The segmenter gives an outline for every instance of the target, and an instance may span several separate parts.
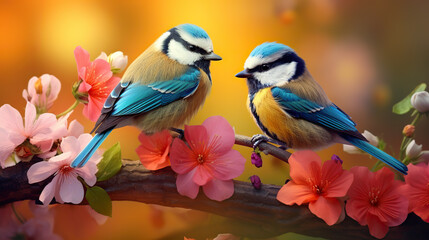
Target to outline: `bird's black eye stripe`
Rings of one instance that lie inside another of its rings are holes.
[[[199,53],[203,55],[208,54],[208,52],[201,48],[197,46],[190,44],[183,40],[185,42],[181,44],[187,43],[185,44],[188,44],[184,46],[190,51]]]
[[[303,68],[304,66],[304,61],[298,56],[293,52],[289,52],[285,54],[280,58],[274,61],[269,63],[265,63],[257,66],[251,69],[248,69],[249,74],[250,73],[259,72],[264,72],[269,70],[277,66],[281,65],[285,63],[289,63],[294,61],[298,63],[299,67]]]

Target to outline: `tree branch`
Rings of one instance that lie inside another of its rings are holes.
[[[172,207],[179,207],[199,210],[216,214],[228,218],[224,224],[206,227],[192,233],[196,235],[213,231],[222,232],[227,232],[242,236],[256,237],[271,237],[290,232],[332,239],[371,239],[366,226],[362,226],[348,217],[342,223],[332,226],[328,226],[320,219],[310,213],[307,206],[285,206],[275,199],[280,186],[263,184],[261,190],[255,190],[249,182],[234,181],[234,194],[231,198],[221,202],[210,200],[201,191],[195,200],[180,195],[176,188],[176,175],[170,168],[154,171],[147,170],[137,161],[123,160],[123,167],[117,175],[106,181],[96,183],[107,191],[113,201],[135,201],[144,203],[155,204]],[[37,200],[43,188],[51,179],[35,184],[28,185],[27,172],[32,163],[26,163],[22,162],[13,167],[0,170],[0,205],[22,200]],[[399,226],[391,229],[387,236],[390,239],[415,239],[428,234],[428,229],[426,224],[414,215],[410,214],[406,222]],[[277,151],[272,149],[264,144],[260,147],[270,151]],[[243,138],[242,145],[249,146],[247,139]],[[285,156],[288,152],[282,151]]]

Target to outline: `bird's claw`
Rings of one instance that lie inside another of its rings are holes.
[[[253,136],[252,135],[251,141],[253,145],[253,149],[256,149],[260,143],[264,142],[268,142],[270,139],[266,136],[261,134],[257,134]]]
[[[170,132],[171,131],[175,132],[179,134],[178,138],[182,140],[184,139],[184,130],[176,128],[170,128]]]
[[[288,149],[287,145],[283,142],[273,139],[270,138],[264,135],[260,134],[255,134],[251,139],[251,141],[253,145],[253,149],[256,149],[260,143],[265,142],[270,142],[276,144],[281,146],[279,148],[283,150],[287,150]]]

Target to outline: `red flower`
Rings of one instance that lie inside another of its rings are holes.
[[[231,149],[233,147],[235,140],[234,130],[224,118],[220,116],[214,116],[205,120],[202,125],[194,126],[185,126],[185,138],[188,144],[177,138],[173,142],[170,155],[172,169],[178,174],[176,183],[179,194],[195,199],[201,185],[206,196],[213,200],[222,201],[232,196],[234,191],[234,187],[232,179],[239,176],[244,170],[245,159],[238,151]]]
[[[344,197],[353,181],[353,175],[342,169],[341,161],[332,160],[326,161],[322,166],[320,157],[314,151],[299,151],[293,153],[289,159],[291,181],[287,182],[280,190],[277,196],[277,200],[288,205],[309,203],[309,208],[312,213],[321,218],[329,225],[333,225],[339,221],[343,211],[343,202],[339,198]]]
[[[82,81],[77,90],[77,94],[82,97],[80,98],[85,104],[83,111],[83,114],[92,121],[96,121],[101,114],[101,110],[106,99],[110,93],[120,80],[118,77],[114,77],[111,71],[110,64],[106,61],[101,59],[97,59],[91,63],[90,57],[88,52],[79,46],[74,51],[79,78]]]
[[[368,225],[370,234],[377,238],[382,238],[388,233],[388,227],[400,225],[406,218],[408,214],[408,201],[406,197],[402,196],[399,187],[403,183],[394,179],[394,173],[386,167],[376,172],[370,172],[368,168],[364,167],[354,167],[350,170],[354,175],[354,181],[348,193],[350,197],[346,204],[346,211],[349,216],[357,221],[362,225]]]
[[[405,180],[406,184],[401,187],[403,193],[409,200],[409,211],[414,213],[420,217],[426,222],[429,222],[429,165],[426,163],[421,163],[416,165],[410,164],[408,166],[408,175],[405,176]]]
[[[150,170],[157,170],[166,167],[170,165],[170,159],[168,155],[169,154],[170,146],[172,141],[172,137],[167,129],[163,131],[156,133],[150,136],[146,135],[142,132],[138,138],[141,143],[136,150],[136,151],[140,158],[140,160],[144,167]]]

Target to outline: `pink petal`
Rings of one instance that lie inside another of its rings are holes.
[[[324,163],[322,169],[322,179],[328,181],[329,184],[326,190],[326,194],[324,196],[328,198],[333,197],[343,197],[347,194],[348,190],[353,182],[353,173],[349,172],[342,169],[342,164],[334,161],[336,160],[329,160]]]
[[[38,147],[42,153],[48,152],[52,148],[53,140],[50,136],[39,134],[30,139],[30,143]]]
[[[69,116],[74,112],[72,111],[63,116],[58,119],[55,124],[50,126],[51,133],[50,135],[54,140],[61,139],[64,137],[68,136],[67,124]]]
[[[0,108],[0,128],[2,128],[9,132],[10,132],[14,135],[24,135],[24,128],[22,116],[20,114],[16,109],[12,107],[8,104],[6,104],[1,107]]]
[[[168,155],[170,150],[170,146],[172,141],[171,135],[168,130],[165,130],[154,134],[150,136],[146,135],[142,132],[138,138],[141,143],[141,145],[135,150],[139,156],[140,160],[145,167],[150,170],[155,170],[163,168],[170,165],[170,160]]]
[[[44,113],[39,116],[37,120],[35,120],[33,124],[30,126],[31,125],[26,125],[26,129],[31,132],[30,136],[34,136],[38,134],[47,134],[51,135],[52,134],[52,130],[51,128],[55,126],[57,124],[57,120],[55,115],[50,113]]]
[[[80,150],[85,148],[89,143],[92,139],[93,138],[90,134],[86,133],[83,134],[82,134],[78,137],[77,141],[78,141],[80,145],[80,148],[79,153],[80,151]]]
[[[83,178],[86,183],[90,186],[93,186],[96,182],[97,180],[96,175],[95,175],[98,170],[97,165],[93,160],[93,158],[91,158],[84,167],[75,169],[75,170],[79,176]]]
[[[210,141],[220,141],[220,146],[215,150],[220,153],[224,153],[232,148],[235,142],[235,134],[233,129],[226,119],[221,116],[213,116],[208,118],[204,121],[202,125],[207,129],[207,133],[210,139]],[[220,139],[218,140],[214,140],[218,138]]]
[[[204,165],[198,165],[194,168],[195,170],[195,172],[193,176],[193,180],[196,184],[200,186],[204,185],[213,178],[210,172],[211,171],[208,171]]]
[[[76,204],[78,204],[83,201],[84,194],[84,190],[82,185],[76,177],[70,174],[68,175],[62,175],[62,179],[63,181],[61,182],[59,194],[61,198],[64,202],[68,202]]]
[[[205,148],[209,145],[209,137],[207,131],[207,129],[203,126],[199,125],[191,126],[185,125],[185,129],[184,132],[185,138],[193,152],[198,153],[196,154],[202,153]]]
[[[91,85],[84,81],[79,85],[78,92],[83,93],[88,93],[92,87]],[[83,68],[81,72],[82,72],[82,74],[83,76],[86,71],[86,68]],[[81,73],[79,73],[79,77],[81,74]]]
[[[32,135],[33,127],[33,125],[36,119],[36,107],[32,104],[29,102],[28,101],[25,110],[25,132],[28,136]]]
[[[319,156],[315,152],[308,150],[298,151],[293,153],[289,159],[290,169],[290,176],[296,184],[308,184],[306,179],[320,178],[321,172],[321,160]]]
[[[370,234],[375,237],[379,239],[384,238],[388,231],[389,230],[387,225],[379,220],[379,218],[373,215],[369,214],[368,213],[367,220]]]
[[[42,161],[36,163],[31,166],[27,172],[27,176],[29,184],[31,184],[42,181],[46,179],[55,173],[58,169],[58,165],[46,161]]]
[[[181,140],[177,138],[175,138],[172,145],[170,152],[170,158],[171,166],[174,171],[179,174],[183,174],[188,172],[195,168],[197,165],[194,154],[185,143]]]
[[[367,223],[367,218],[368,210],[370,206],[369,202],[367,202],[359,200],[349,199],[346,203],[346,209],[347,215],[358,222],[362,225],[366,225]]]
[[[63,152],[62,154],[55,156],[51,158],[50,158],[48,162],[52,162],[58,164],[56,165],[67,164],[72,161],[71,152]],[[61,162],[64,161],[66,162]]]
[[[101,110],[103,105],[103,102],[99,101],[98,99],[93,97],[94,96],[89,95],[88,98],[88,104],[85,104],[83,111],[84,116],[88,118],[90,120],[94,122],[97,121],[97,120],[101,114]]]
[[[45,206],[49,204],[52,200],[54,197],[58,182],[59,177],[60,176],[56,175],[49,184],[46,185],[42,191],[39,197],[39,199]]]
[[[218,201],[222,201],[229,198],[233,195],[234,191],[234,187],[233,180],[221,181],[223,180],[212,179],[212,180],[207,183],[207,184],[203,186],[203,190],[206,196],[210,199]]]
[[[67,136],[73,136],[77,138],[82,134],[84,133],[84,128],[82,124],[80,124],[75,118],[69,125]]]
[[[41,77],[43,89],[43,93],[48,96],[47,103],[47,108],[50,108],[55,100],[56,100],[60,91],[61,87],[61,82],[55,76],[48,74],[43,74]],[[46,94],[49,92],[49,95]]]
[[[207,164],[215,178],[221,180],[229,180],[239,176],[243,173],[246,159],[236,150],[229,149],[224,155],[222,155],[211,161],[207,161]]]
[[[1,128],[0,129],[0,166],[3,168],[7,167],[6,166],[5,162],[6,160],[12,153],[16,147],[17,145],[13,143],[9,140],[9,135],[7,131]]]
[[[316,201],[310,202],[309,207],[310,211],[317,216],[325,221],[330,226],[334,224],[338,221],[342,211],[343,211],[341,204],[338,199],[334,198],[326,198],[322,196],[320,196]]]
[[[35,87],[35,83],[39,78],[35,76],[33,77],[29,80],[27,90],[28,88],[28,95],[32,98],[37,97],[37,95]],[[26,100],[28,99],[24,97]],[[31,102],[33,103],[32,100]]]
[[[199,186],[192,180],[193,174],[194,176],[195,169],[193,169],[193,170],[187,173],[178,175],[176,181],[177,189],[180,195],[186,196],[192,199],[195,199],[198,194],[199,190]]]
[[[405,181],[406,183],[414,187],[421,189],[426,189],[427,185],[429,182],[429,168],[427,164],[425,163],[420,163],[415,165],[411,164],[408,165],[408,175],[404,175]]]
[[[87,67],[91,64],[90,59],[89,53],[81,47],[79,45],[74,51],[75,58],[76,60],[78,73],[82,68]]]
[[[277,195],[277,200],[287,205],[291,205],[296,204],[300,205],[303,203],[305,203],[317,200],[318,196],[314,194],[314,193],[307,185],[303,185],[297,184],[293,181],[289,181],[287,184],[283,185],[283,186],[279,191]]]
[[[95,84],[98,84],[103,83],[106,87],[105,82],[106,82],[112,78],[113,73],[111,72],[111,68],[110,64],[106,61],[102,59],[97,59],[95,60],[94,60],[91,67],[94,72],[95,70],[95,76],[92,76],[95,78],[91,78],[91,82],[88,78],[87,82],[91,84],[94,87]]]
[[[426,205],[422,205],[420,206],[416,206],[418,207],[414,208],[413,212],[417,215],[424,221],[428,223],[429,223],[429,207]]]
[[[71,136],[63,138],[63,139],[61,143],[61,148],[62,152],[66,152],[70,153],[72,158],[74,158],[81,150],[82,149],[79,142],[75,137],[69,137]]]

